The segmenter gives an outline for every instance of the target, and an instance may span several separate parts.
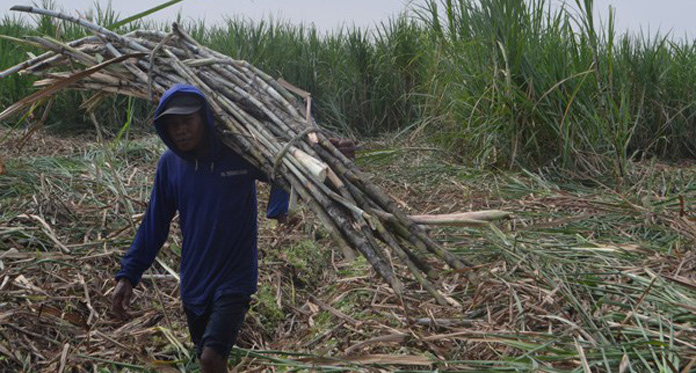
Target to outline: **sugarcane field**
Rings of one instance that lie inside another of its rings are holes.
[[[696,36],[678,29],[634,32],[622,28],[632,14],[608,1],[579,0],[558,4],[550,0],[394,0],[395,14],[364,26],[358,18],[327,30],[307,21],[265,15],[258,19],[245,16],[244,9],[265,6],[263,0],[222,4],[199,17],[191,0],[141,1],[136,11],[119,12],[124,3],[96,2],[88,7],[69,1],[15,2],[1,3],[0,40],[0,372],[677,372],[696,372]],[[341,12],[388,3],[359,1],[342,4],[299,0],[291,7],[326,18],[332,6]],[[686,12],[686,1],[670,0],[669,13]]]

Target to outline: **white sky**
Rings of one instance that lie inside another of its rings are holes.
[[[595,14],[599,15],[600,20],[606,24],[609,6],[614,7],[615,13],[616,32],[622,32],[627,30],[632,33],[638,33],[642,32],[653,35],[658,31],[663,35],[668,33],[675,38],[687,37],[693,40],[696,36],[696,24],[695,20],[696,10],[696,0],[595,0]],[[574,4],[574,0],[566,0],[565,2]]]
[[[397,14],[405,8],[405,0],[185,0],[151,16],[158,20],[174,20],[179,11],[185,19],[189,18],[195,20],[205,19],[206,23],[218,22],[227,17],[239,16],[256,20],[272,17],[276,19],[280,18],[295,23],[313,23],[322,31],[329,31],[344,25],[350,26],[354,24],[363,27],[368,26]],[[135,14],[166,2],[166,0],[112,0],[112,6],[122,18]],[[94,6],[95,0],[54,0],[58,8],[62,8],[67,12],[82,11]],[[32,5],[32,0],[0,0],[0,14],[13,13],[8,10],[13,5]],[[104,8],[108,0],[99,0]],[[34,0],[39,4],[42,0]]]
[[[256,20],[269,17],[280,18],[296,23],[302,22],[313,23],[322,31],[330,31],[344,25],[370,26],[404,10],[410,0],[186,0],[155,15],[157,20],[173,20],[178,12],[188,18],[197,19],[205,19],[207,23],[218,22],[226,16],[243,16]],[[670,32],[675,37],[680,38],[686,35],[690,38],[696,37],[696,0],[595,0],[595,9],[605,20],[609,4],[616,9],[616,18],[617,30],[622,31],[627,29],[633,32],[645,31],[652,34],[658,30],[662,33]],[[112,6],[123,18],[165,2],[165,0],[112,0]],[[82,11],[94,6],[95,0],[55,0],[56,4],[67,12]],[[8,14],[12,5],[31,5],[32,0],[0,0],[0,15]],[[411,0],[416,4],[422,4],[425,0]],[[565,0],[568,4],[574,4],[576,0]],[[99,0],[100,4],[105,5],[107,0]],[[564,0],[550,0],[557,4]]]

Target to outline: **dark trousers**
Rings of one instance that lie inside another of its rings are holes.
[[[196,315],[190,310],[184,307],[186,313],[188,326],[192,341],[196,346],[197,353],[200,358],[205,346],[211,348],[222,357],[227,358],[237,338],[240,329],[244,320],[245,315],[249,308],[250,297],[246,295],[235,294],[222,296],[209,304],[203,315]]]

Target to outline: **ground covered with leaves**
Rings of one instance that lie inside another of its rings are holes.
[[[432,370],[686,372],[696,369],[696,212],[696,166],[635,163],[624,181],[570,180],[540,172],[491,173],[459,166],[438,150],[420,146],[374,142],[363,145],[357,164],[414,215],[497,209],[514,212],[513,220],[484,227],[433,228],[430,235],[474,266],[465,272],[455,272],[432,260],[440,276],[435,280],[458,307],[440,307],[416,282],[404,280],[408,287],[405,297],[397,297],[364,260],[346,261],[311,212],[301,208],[292,227],[278,227],[272,222],[260,218],[260,282],[229,366],[237,371],[428,371]],[[121,371],[198,371],[178,296],[177,274],[181,240],[174,222],[171,237],[135,292],[131,320],[123,324],[110,317],[108,310],[119,260],[130,243],[149,197],[150,185],[162,146],[152,135],[137,135],[137,140],[97,143],[90,137],[58,138],[41,132],[19,150],[18,131],[1,130],[0,156],[8,168],[0,178],[0,371],[116,372]],[[261,187],[261,206],[265,205],[267,187]]]

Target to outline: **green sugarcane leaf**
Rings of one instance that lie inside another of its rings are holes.
[[[150,15],[156,12],[176,4],[184,0],[171,0],[164,3],[134,15],[126,18],[113,24],[107,27],[110,30],[114,30],[120,27]]]

